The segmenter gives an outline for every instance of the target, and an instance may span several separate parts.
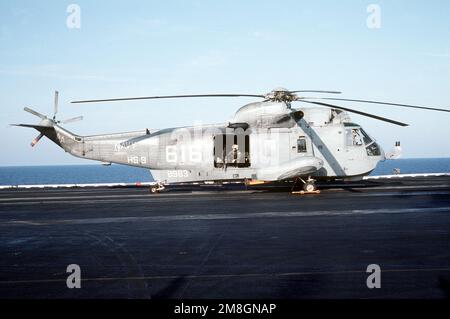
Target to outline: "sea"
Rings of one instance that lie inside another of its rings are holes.
[[[66,165],[44,166],[0,166],[0,185],[15,185],[70,184],[101,183],[128,183],[151,182],[153,179],[148,169],[138,168],[120,165],[103,166],[99,164],[97,165]],[[399,169],[401,174],[430,173],[450,173],[450,158],[422,158],[418,159],[402,159],[380,162],[371,175],[388,175],[393,174],[393,169]]]

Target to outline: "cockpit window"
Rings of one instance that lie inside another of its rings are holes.
[[[349,127],[345,129],[346,146],[359,146],[366,145],[366,151],[368,156],[381,156],[381,150],[379,146],[362,128],[356,127]]]
[[[346,145],[349,146],[359,146],[363,145],[363,141],[361,136],[360,129],[358,128],[350,128],[346,129]]]
[[[381,155],[381,151],[380,148],[377,143],[376,144],[375,142],[370,145],[366,147],[367,155],[370,156],[379,156]]]
[[[363,137],[363,138],[365,145],[369,145],[373,141],[371,137],[361,128],[360,127],[360,131]]]

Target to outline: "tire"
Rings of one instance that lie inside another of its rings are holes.
[[[310,182],[305,182],[303,186],[303,190],[306,192],[313,192],[317,189],[316,188],[315,184]]]
[[[151,190],[150,190],[152,194],[154,194],[158,193],[158,191],[157,187],[151,187]]]

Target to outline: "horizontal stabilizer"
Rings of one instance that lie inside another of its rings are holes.
[[[38,130],[40,129],[51,128],[48,126],[37,125],[29,124],[10,124],[11,126],[26,127],[30,128],[34,128]]]
[[[58,145],[61,146],[61,145],[54,126],[43,125],[27,124],[11,124],[11,126],[14,126],[23,127],[36,129],[40,134],[31,142],[31,146],[34,147],[44,135]]]

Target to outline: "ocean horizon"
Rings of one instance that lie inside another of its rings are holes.
[[[73,184],[96,183],[127,183],[152,182],[153,179],[148,169],[119,165],[104,166],[99,164],[80,164],[76,165],[53,165],[31,166],[0,166],[0,185],[23,185],[46,184]],[[393,174],[393,169],[399,169],[401,174],[438,173],[450,173],[450,158],[405,158],[407,159],[388,160],[379,163],[374,171],[369,175],[388,175]]]

